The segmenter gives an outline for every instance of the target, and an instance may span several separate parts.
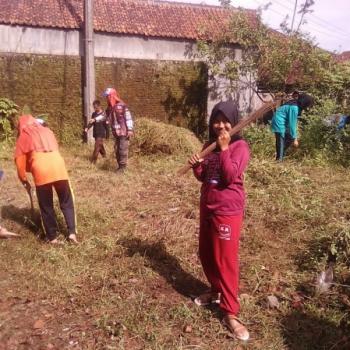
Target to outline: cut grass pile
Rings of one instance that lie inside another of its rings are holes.
[[[193,154],[199,150],[201,145],[196,137],[192,132],[185,128],[182,128],[160,122],[155,121],[145,118],[141,118],[136,120],[136,132],[132,144],[131,150],[133,153],[145,155],[160,154],[174,155],[181,156]]]
[[[0,349],[218,349],[266,349],[276,350],[349,349],[350,289],[342,286],[350,284],[350,275],[344,257],[336,264],[335,283],[328,295],[316,296],[313,285],[315,274],[324,268],[329,247],[340,226],[346,229],[350,205],[348,198],[350,183],[343,180],[349,175],[345,170],[310,166],[289,161],[283,164],[264,159],[252,159],[246,178],[248,197],[246,219],[241,241],[241,317],[248,324],[252,338],[247,344],[239,344],[229,337],[220,323],[220,314],[216,308],[201,309],[195,306],[190,298],[206,289],[206,282],[197,257],[199,185],[191,175],[179,178],[174,175],[189,155],[200,148],[195,142],[192,150],[182,150],[182,156],[157,157],[136,155],[131,158],[128,172],[123,177],[112,173],[115,163],[111,141],[107,146],[109,157],[94,166],[87,161],[92,149],[86,146],[63,149],[75,194],[81,245],[77,246],[50,247],[37,238],[38,230],[31,220],[27,195],[17,180],[12,158],[1,153],[1,166],[7,173],[0,192],[2,224],[12,231],[22,234],[21,240],[0,241],[0,264]],[[278,309],[267,309],[266,302],[267,295],[276,295],[280,304]]]

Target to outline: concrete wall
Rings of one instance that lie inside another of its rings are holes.
[[[0,25],[0,52],[6,53],[35,54],[60,55],[79,56],[82,51],[82,41],[78,30],[67,30],[47,29],[26,27],[20,26]]]
[[[183,40],[168,40],[153,38],[146,38],[138,36],[124,35],[101,33],[94,33],[94,51],[96,57],[133,59],[187,61],[191,61],[196,60],[193,56],[195,48],[194,42]],[[35,28],[18,26],[0,25],[0,52],[13,53],[24,53],[54,55],[83,56],[83,40],[81,32],[77,30],[66,30],[42,28]]]
[[[105,106],[105,102],[101,95],[102,91],[109,86],[116,86],[124,100],[128,103],[129,107],[135,118],[146,117],[190,128],[199,135],[206,130],[207,71],[205,65],[199,62],[190,62],[122,59],[112,58],[95,58],[96,74],[96,97],[101,99]],[[74,140],[80,140],[83,127],[82,94],[82,71],[81,58],[76,56],[0,53],[0,97],[10,98],[22,108],[27,105],[34,115],[46,114],[50,125],[56,132],[61,142],[69,143]]]
[[[143,60],[149,60],[157,62],[191,62],[196,61],[195,42],[183,40],[148,38],[138,36],[124,35],[118,35],[103,33],[95,33],[94,49],[96,57],[101,58],[120,59]],[[17,54],[31,54],[65,56],[82,56],[83,50],[83,42],[82,33],[77,30],[67,30],[4,25],[0,25],[0,53]],[[259,103],[258,100],[244,77],[242,83],[234,93],[227,93],[229,82],[216,76],[213,81],[208,81],[208,87],[209,93],[203,92],[207,97],[207,114],[210,114],[211,109],[218,101],[230,98],[238,99],[240,108],[243,113],[247,113]],[[237,58],[240,58],[240,50],[237,46],[236,51]]]

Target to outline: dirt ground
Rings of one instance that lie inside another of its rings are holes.
[[[241,277],[240,296],[242,307],[241,318],[248,324],[252,339],[246,344],[233,340],[220,323],[221,315],[217,308],[197,308],[190,299],[207,288],[197,255],[199,185],[190,174],[178,179],[176,171],[184,160],[170,157],[132,157],[126,175],[115,175],[112,147],[108,145],[110,157],[94,166],[88,162],[89,148],[81,146],[63,150],[75,194],[80,245],[75,247],[67,243],[60,247],[49,246],[41,237],[38,207],[32,217],[26,193],[17,179],[11,156],[1,155],[1,167],[6,173],[0,192],[2,225],[22,235],[20,239],[0,240],[0,349],[198,349],[272,349],[277,350],[350,349],[350,289],[341,285],[350,285],[350,273],[344,262],[336,265],[336,284],[327,295],[315,295],[314,283],[316,274],[324,268],[329,247],[335,234],[341,229],[348,229],[350,206],[348,199],[350,182],[344,180],[348,175],[347,170],[317,167],[288,161],[282,165],[266,160],[252,159],[246,179],[248,199],[245,223],[241,241]],[[279,308],[267,308],[265,299],[270,295],[277,296]],[[59,215],[59,222],[64,233],[63,218]]]

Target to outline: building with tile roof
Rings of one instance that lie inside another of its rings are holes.
[[[339,62],[350,62],[350,51],[345,51],[340,54],[339,53],[336,57],[336,60]]]
[[[224,8],[217,6],[199,5],[150,0],[94,0],[94,51],[97,64],[97,89],[102,88],[104,84],[116,85],[130,102],[130,107],[135,109],[135,114],[145,113],[145,107],[139,103],[139,94],[150,94],[147,98],[150,102],[146,115],[156,114],[162,120],[179,120],[183,117],[174,117],[178,113],[175,107],[188,102],[188,98],[169,106],[169,101],[174,101],[175,94],[187,93],[188,89],[179,86],[193,73],[178,73],[179,77],[169,76],[172,86],[170,90],[176,90],[171,97],[162,95],[146,84],[145,80],[151,81],[161,80],[165,73],[163,67],[167,67],[168,74],[175,75],[169,67],[176,66],[178,72],[196,62],[200,63],[196,55],[196,41],[201,38],[210,38],[224,31],[231,17],[237,10]],[[83,21],[84,1],[80,0],[0,0],[0,54],[3,58],[2,81],[0,77],[0,95],[9,94],[17,83],[15,79],[18,73],[7,68],[14,65],[14,58],[30,62],[33,67],[46,59],[65,60],[82,57],[84,53]],[[218,100],[227,98],[225,91],[226,82],[221,80],[214,83],[208,80],[206,91],[202,91],[202,96],[208,96],[205,109],[209,111]],[[254,103],[254,93],[245,86],[239,94],[241,109],[251,108]],[[147,72],[154,71],[155,79],[151,74],[146,80],[143,70],[138,68],[132,73],[125,73],[121,80],[119,67],[135,67],[141,65],[141,61],[148,67]],[[99,76],[99,64],[102,60],[106,64],[113,65],[114,79],[104,77],[104,83]],[[256,17],[254,11],[246,10],[252,19]],[[239,58],[239,45],[232,44]],[[24,93],[18,103],[22,101],[29,103]],[[208,75],[205,69],[200,68],[206,80]],[[132,91],[126,89],[125,84],[133,86]],[[51,104],[59,106],[59,102],[53,99]],[[167,88],[168,82],[163,82],[162,89]],[[65,81],[65,77],[59,77],[57,81]],[[42,69],[39,74],[45,79]]]
[[[209,33],[215,33],[221,30],[223,26],[229,19],[234,9],[230,10],[217,6],[199,5],[161,1],[139,0],[94,0],[94,28],[96,32],[135,35],[139,35],[147,37],[170,38],[195,40],[200,38],[205,27]],[[78,29],[82,27],[83,21],[83,1],[78,0],[0,0],[0,24],[21,25],[44,28],[69,29]],[[254,12],[246,10],[253,16]]]

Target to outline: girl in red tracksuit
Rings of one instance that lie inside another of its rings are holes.
[[[243,173],[249,161],[249,146],[239,135],[230,136],[229,131],[239,122],[237,106],[231,101],[217,103],[213,110],[209,122],[209,143],[217,141],[216,150],[203,159],[199,158],[198,154],[193,155],[189,160],[197,179],[202,182],[200,204],[200,221],[199,254],[201,263],[205,274],[211,286],[211,290],[195,299],[196,305],[207,305],[211,303],[220,303],[220,307],[225,314],[223,322],[236,337],[241,340],[249,340],[248,329],[236,318],[239,311],[238,291],[239,283],[239,263],[238,256],[240,231],[242,223],[245,203],[245,196],[243,184]]]

